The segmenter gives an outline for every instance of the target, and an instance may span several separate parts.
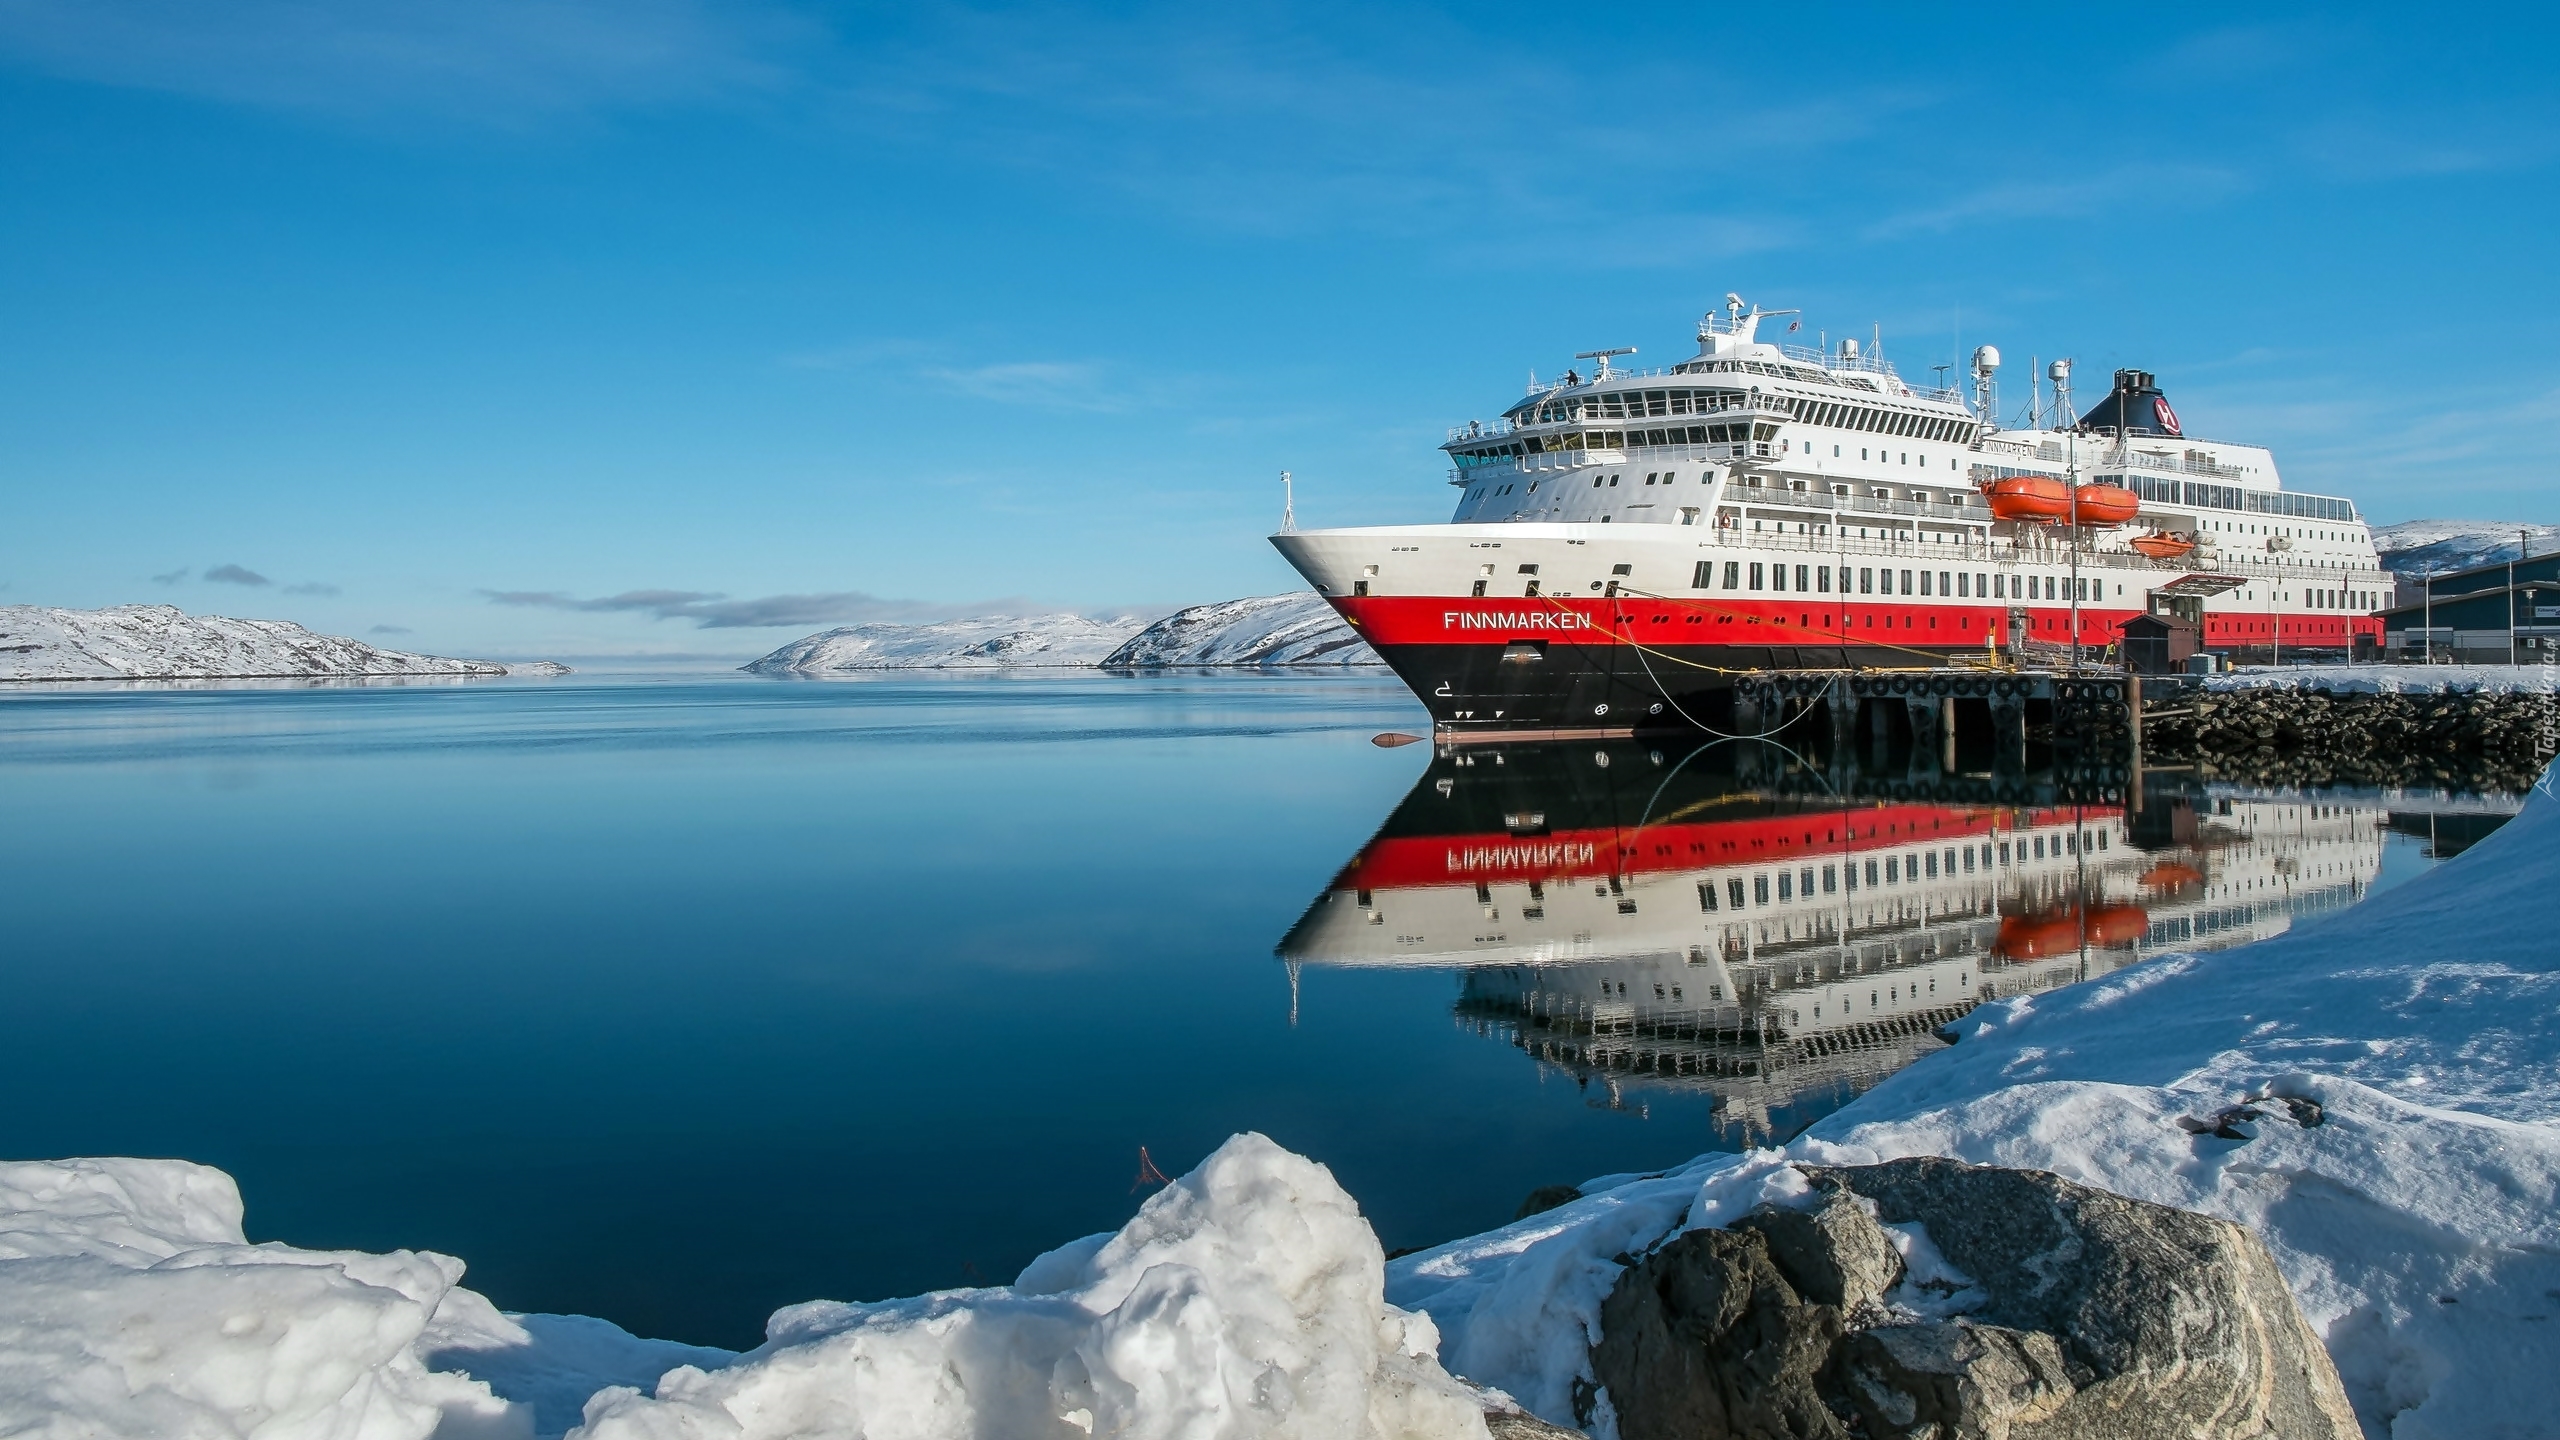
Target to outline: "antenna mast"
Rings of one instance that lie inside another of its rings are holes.
[[[2079,486],[2076,455],[2077,426],[2066,434],[2066,485],[2069,497],[2071,538],[2069,581],[2070,669],[2078,674],[2081,658],[2081,630],[2080,607],[2081,590],[2080,559],[2083,537],[2077,512]],[[2047,372],[2053,383],[2057,413],[2067,408],[2072,360],[2066,357],[2053,361]]]
[[[1281,476],[1284,488],[1284,512],[1279,533],[1295,533],[1296,527],[1294,515],[1293,482],[1291,472],[1284,471]]]

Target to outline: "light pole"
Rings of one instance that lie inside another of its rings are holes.
[[[2508,602],[2510,641],[2510,666],[2520,663],[2517,658],[2518,624],[2516,582],[2516,564],[2523,558],[2526,547],[2529,543],[2529,529],[2519,528],[2519,557],[2508,562],[2508,582],[2506,598]]]
[[[2424,588],[2422,600],[2422,663],[2432,665],[2432,567],[2422,570],[2422,584]]]

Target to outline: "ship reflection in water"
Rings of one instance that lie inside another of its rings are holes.
[[[1945,1041],[1937,1033],[1983,1002],[2089,979],[2162,951],[2221,948],[2257,939],[2364,898],[2380,873],[2396,810],[2409,828],[2407,796],[2323,794],[2082,775],[1823,777],[1778,747],[1735,742],[1688,750],[1629,742],[1460,747],[1445,751],[1278,947],[1294,976],[1298,965],[1444,967],[1460,971],[1458,1022],[1575,1078],[1603,1105],[1640,1111],[1658,1086],[1708,1091],[1728,1143],[1781,1140]]]

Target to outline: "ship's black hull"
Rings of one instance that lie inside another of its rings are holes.
[[[1922,666],[1959,655],[1980,655],[1979,647],[1946,647],[1926,654],[1910,646],[1642,646],[1557,640],[1538,647],[1476,643],[1376,645],[1381,657],[1420,697],[1437,725],[1451,731],[1585,730],[1606,732],[1653,728],[1723,728],[1731,723],[1733,681],[1743,672]]]

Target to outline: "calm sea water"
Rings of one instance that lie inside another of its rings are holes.
[[[1501,1224],[1532,1187],[1666,1165],[1738,1139],[1732,1077],[1619,1073],[1606,1045],[1541,1049],[1523,1012],[1447,964],[1281,962],[1274,949],[1385,825],[1432,839],[1441,781],[1473,779],[1423,746],[1381,750],[1369,737],[1424,721],[1392,680],[1216,677],[929,678],[801,685],[742,678],[453,686],[135,692],[69,688],[0,695],[0,872],[9,887],[0,962],[0,1156],[174,1155],[223,1167],[243,1186],[251,1236],[315,1247],[432,1248],[468,1259],[471,1283],[508,1309],[598,1313],[645,1334],[745,1347],[776,1305],[999,1282],[1049,1245],[1121,1223],[1139,1202],[1139,1149],[1176,1174],[1233,1131],[1255,1128],[1332,1166],[1394,1248]],[[1634,816],[1717,766],[1631,747],[1606,783],[1557,772],[1493,828],[1530,836],[1605,811]],[[2425,863],[2367,802],[2371,848],[2350,900]],[[1804,1123],[1866,1082],[1840,1078],[1781,1098],[1781,1128]]]

